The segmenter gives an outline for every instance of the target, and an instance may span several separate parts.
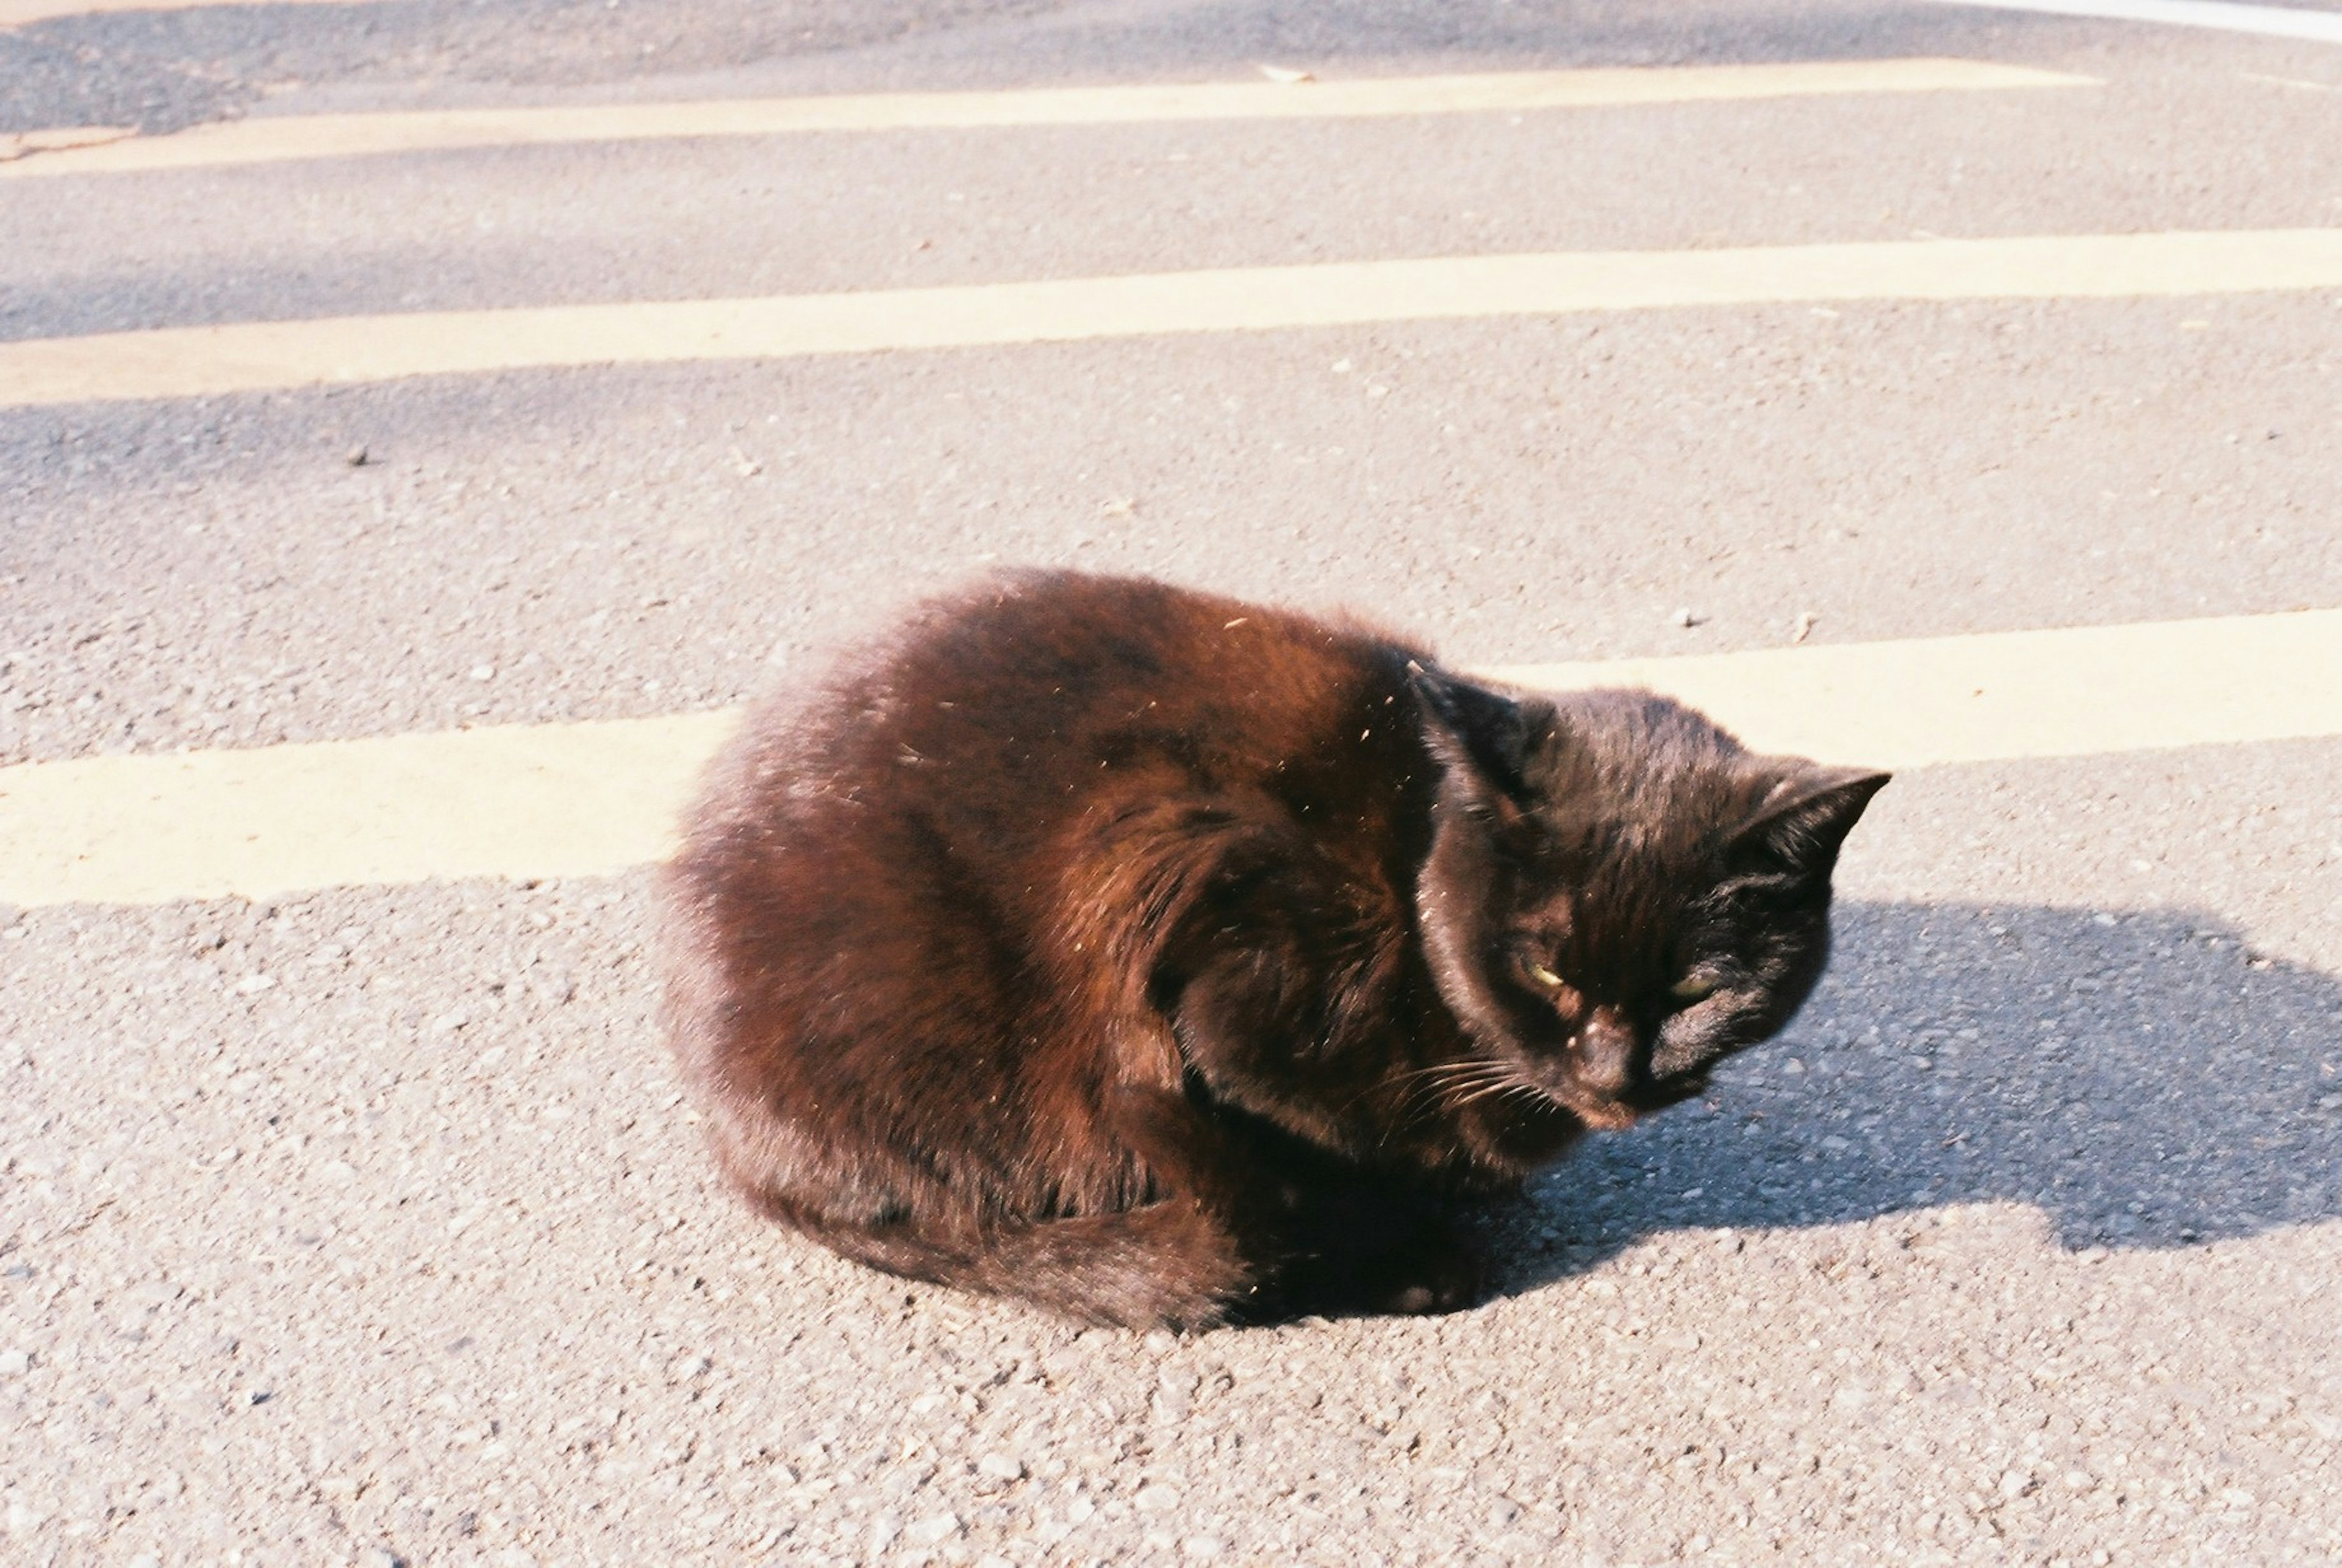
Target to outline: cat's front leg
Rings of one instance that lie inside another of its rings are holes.
[[[1170,1009],[1170,1022],[1196,1094],[1158,1111],[1157,1146],[1181,1144],[1213,1151],[1197,1170],[1216,1184],[1209,1195],[1268,1270],[1264,1290],[1285,1313],[1440,1313],[1471,1304],[1481,1293],[1484,1271],[1477,1251],[1449,1220],[1448,1206],[1425,1179],[1369,1165],[1368,1159],[1386,1145],[1390,1129],[1365,1117],[1380,1098],[1371,1087],[1387,1070],[1385,1041],[1352,1037],[1329,1052],[1328,985],[1295,927],[1272,906],[1250,908],[1241,944],[1223,926],[1219,943],[1193,961]],[[1319,1041],[1316,1050],[1295,1051],[1295,1041]]]
[[[1486,1268],[1479,1249],[1456,1224],[1446,1204],[1430,1194],[1392,1181],[1362,1175],[1322,1186],[1294,1228],[1285,1287],[1302,1310],[1332,1313],[1435,1314],[1461,1310],[1482,1299]]]
[[[1454,1224],[1443,1200],[1400,1180],[1380,1176],[1256,1119],[1200,1104],[1175,1089],[1127,1086],[1116,1091],[1109,1117],[1126,1145],[1137,1154],[1164,1194],[1196,1202],[1221,1227],[1246,1277],[1244,1291],[1227,1303],[1234,1316],[1256,1323],[1307,1314],[1436,1313],[1458,1310],[1480,1299],[1485,1271],[1478,1251]]]
[[[1206,1234],[1196,1249],[1209,1255],[1209,1266],[1199,1268],[1194,1260],[1166,1253],[1154,1260],[1165,1284],[1177,1290],[1208,1274],[1224,1316],[1238,1321],[1271,1321],[1289,1313],[1281,1278],[1303,1193],[1266,1172],[1249,1141],[1173,1087],[1126,1083],[1108,1089],[1104,1108],[1107,1128],[1145,1169],[1152,1202],[1192,1206]]]

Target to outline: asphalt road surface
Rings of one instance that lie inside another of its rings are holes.
[[[2257,31],[2249,7],[2200,28],[1895,0],[593,0],[124,7],[0,0],[0,1555],[12,1563],[2326,1563],[2342,1551],[2342,45]],[[1170,1337],[1096,1331],[858,1271],[756,1223],[716,1187],[656,1032],[646,870],[724,713],[920,594],[1007,563],[1076,564],[1375,616],[1471,665],[1674,685],[1763,737],[1900,767],[1848,848],[1836,970],[1800,1022],[1686,1108],[1589,1147],[1486,1224],[1501,1288],[1472,1312]]]

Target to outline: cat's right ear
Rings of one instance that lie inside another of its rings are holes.
[[[1833,767],[1800,763],[1777,781],[1752,818],[1741,828],[1736,840],[1742,849],[1808,877],[1825,881],[1833,871],[1840,847],[1873,797],[1892,777],[1885,772],[1856,767]]]
[[[1408,681],[1419,704],[1426,743],[1473,808],[1489,812],[1516,807],[1525,789],[1524,774],[1529,746],[1529,727],[1517,702],[1410,660],[1407,668]]]

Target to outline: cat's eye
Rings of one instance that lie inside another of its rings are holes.
[[[1527,965],[1527,973],[1540,984],[1550,988],[1559,988],[1564,983],[1560,975],[1541,964],[1532,963]]]
[[[1688,1004],[1704,1000],[1716,989],[1716,983],[1711,978],[1696,974],[1686,976],[1675,984],[1670,989],[1670,994],[1678,1001]]]

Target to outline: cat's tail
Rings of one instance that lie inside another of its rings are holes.
[[[780,1194],[751,1193],[759,1209],[853,1261],[902,1277],[1023,1299],[1085,1322],[1133,1328],[1204,1329],[1250,1316],[1263,1297],[1257,1270],[1243,1257],[1228,1227],[1192,1198],[1175,1197],[1119,1212],[1035,1221],[938,1225],[904,1220],[868,1225],[839,1223],[806,1213]]]

